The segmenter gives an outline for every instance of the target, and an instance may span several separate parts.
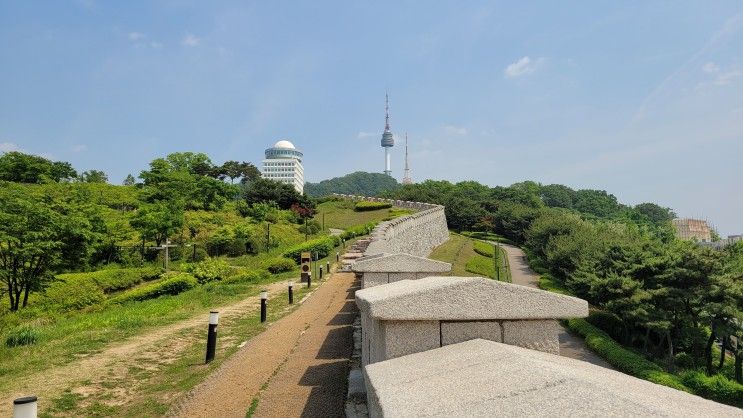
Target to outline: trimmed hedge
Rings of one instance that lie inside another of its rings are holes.
[[[696,371],[689,371],[682,373],[681,378],[682,383],[691,389],[698,395],[712,400],[741,408],[743,408],[743,385],[718,374],[712,376],[708,376],[702,372]]]
[[[296,264],[292,260],[282,257],[267,260],[263,263],[263,267],[269,272],[274,274],[291,271],[296,268]]]
[[[157,298],[166,295],[175,295],[191,289],[197,286],[198,282],[196,278],[186,273],[178,273],[170,277],[166,278],[158,282],[133,289],[115,297],[110,300],[113,303],[121,303],[133,301],[142,301]]]
[[[149,267],[143,268],[127,268],[107,269],[90,272],[61,274],[56,276],[59,281],[76,285],[80,281],[92,281],[106,294],[130,288],[144,281],[153,280],[159,278],[162,273],[161,268]]]
[[[565,322],[569,328],[583,337],[587,345],[604,359],[618,370],[639,378],[687,392],[694,393],[691,389],[682,383],[681,379],[677,376],[666,372],[658,365],[635,353],[624,348],[604,332],[582,319],[570,319]]]
[[[354,210],[359,212],[364,211],[371,211],[383,209],[387,209],[392,208],[392,204],[387,202],[377,202],[363,201],[359,201],[354,205]]]
[[[320,258],[328,256],[339,243],[340,239],[339,237],[323,237],[317,239],[311,240],[294,246],[290,248],[283,253],[283,256],[294,261],[295,263],[299,264],[302,251],[303,252],[311,252],[314,258],[315,253],[318,253]]]

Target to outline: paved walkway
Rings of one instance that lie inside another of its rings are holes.
[[[560,345],[560,355],[563,356],[584,361],[607,368],[612,369],[609,364],[587,347],[583,339],[570,333],[563,327],[559,335]],[[507,254],[511,272],[512,281],[514,284],[538,288],[539,275],[530,268],[526,260],[525,253],[518,247],[506,244],[500,244]]]
[[[253,399],[259,399],[254,417],[285,417],[289,416],[318,417],[343,416],[345,395],[352,347],[352,323],[356,314],[353,296],[357,283],[352,273],[335,273],[325,282],[295,311],[272,324],[262,333],[250,339],[246,345],[189,394],[186,400],[172,411],[171,415],[193,417],[245,417]]]

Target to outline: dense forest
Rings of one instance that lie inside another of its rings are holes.
[[[307,194],[312,197],[317,197],[329,195],[334,193],[360,195],[363,196],[375,196],[386,191],[396,190],[400,185],[393,177],[380,173],[371,173],[359,171],[340,177],[324,180],[318,183],[306,183],[304,189]]]
[[[619,203],[615,196],[599,190],[574,190],[562,185],[543,185],[528,181],[505,187],[490,187],[471,181],[454,184],[444,181],[427,181],[420,184],[406,185],[384,195],[392,198],[444,204],[450,229],[495,233],[524,248],[530,255],[533,263],[545,270],[546,276],[571,293],[587,300],[597,309],[588,320],[626,346],[656,361],[669,371],[702,369],[708,375],[717,375],[714,385],[721,385],[734,396],[743,395],[742,386],[722,380],[728,378],[742,382],[743,346],[740,342],[743,337],[743,244],[717,251],[701,247],[692,242],[676,240],[670,221],[675,215],[672,210],[653,203],[644,203],[632,207]],[[688,374],[684,383],[692,387],[701,376]]]

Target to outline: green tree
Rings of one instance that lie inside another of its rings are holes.
[[[158,246],[167,241],[168,238],[182,227],[184,222],[184,213],[182,205],[172,202],[158,202],[141,206],[133,217],[130,222],[133,227],[138,230],[143,240],[153,239]]]
[[[652,224],[661,225],[669,222],[677,216],[672,209],[662,207],[654,203],[642,203],[635,206],[634,210],[645,216]]]
[[[62,252],[69,238],[76,242],[78,237],[83,237],[81,244],[85,246],[88,235],[85,229],[86,223],[77,217],[75,213],[65,214],[58,212],[48,205],[28,194],[26,190],[13,186],[7,186],[2,188],[0,202],[0,277],[4,283],[9,297],[10,309],[14,311],[27,306],[29,294],[43,289],[53,278],[52,273],[62,260]]]
[[[91,170],[83,172],[80,176],[80,181],[86,183],[108,183],[108,177],[104,171],[98,170]]]
[[[289,209],[295,204],[299,204],[306,201],[291,185],[264,178],[259,178],[243,187],[243,197],[249,205],[257,203],[265,203],[274,202],[282,209]]]
[[[45,158],[13,151],[0,155],[0,180],[22,183],[43,183],[53,181],[57,182],[64,181],[69,181],[77,177],[76,172],[68,162],[53,162]]]
[[[124,187],[125,186],[133,186],[136,184],[136,180],[133,175],[130,174],[129,173],[123,182]]]

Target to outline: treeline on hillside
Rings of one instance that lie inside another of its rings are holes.
[[[107,183],[109,180],[107,174],[101,170],[91,170],[78,173],[69,162],[53,161],[43,157],[14,151],[5,153],[0,155],[0,180],[20,183],[37,184],[56,182]],[[260,171],[250,162],[227,161],[220,165],[216,165],[203,153],[173,153],[166,159],[158,159],[158,164],[166,163],[176,167],[181,168],[186,165],[194,173],[220,180],[229,179],[232,184],[237,178],[246,181],[250,181],[260,177]],[[132,185],[136,184],[136,179],[130,173],[124,181],[123,185]]]
[[[359,171],[340,177],[324,180],[318,183],[305,183],[304,192],[313,197],[317,197],[329,195],[333,193],[348,194],[367,196],[376,196],[383,192],[395,190],[400,187],[399,183],[393,177],[380,173],[371,173]]]
[[[457,230],[471,230],[497,233],[522,246],[561,283],[574,293],[602,310],[588,318],[616,339],[673,370],[678,367],[689,369],[702,368],[709,374],[720,373],[741,383],[743,357],[743,245],[719,252],[676,240],[670,221],[675,215],[671,210],[650,202],[632,207],[619,203],[615,196],[599,190],[575,190],[559,185],[542,185],[532,182],[517,183],[509,187],[490,187],[474,182],[451,183],[444,181],[427,181],[420,184],[404,186],[386,195],[393,198],[444,204],[450,228]],[[726,352],[734,357],[733,368],[726,359]],[[719,361],[714,356],[721,346]]]
[[[53,171],[56,164],[44,159],[29,159],[25,163],[14,164],[21,158],[11,152],[0,157],[4,180],[9,178],[15,181],[0,181],[0,278],[4,286],[0,289],[0,297],[7,298],[11,311],[27,306],[30,293],[41,291],[52,281],[56,273],[88,270],[105,263],[136,265],[157,257],[158,251],[148,251],[146,246],[159,246],[171,238],[175,244],[192,245],[186,256],[204,258],[206,251],[211,255],[251,253],[276,243],[266,241],[264,222],[295,224],[293,229],[297,235],[305,219],[313,215],[314,203],[288,185],[261,178],[251,170],[241,171],[244,167],[227,175],[231,180],[241,177],[245,180],[236,185],[223,181],[215,173],[215,166],[205,154],[183,152],[156,159],[139,176],[141,181],[135,185],[121,186],[72,182],[74,169],[64,163],[66,175]],[[182,251],[174,247],[171,255],[176,259]]]

